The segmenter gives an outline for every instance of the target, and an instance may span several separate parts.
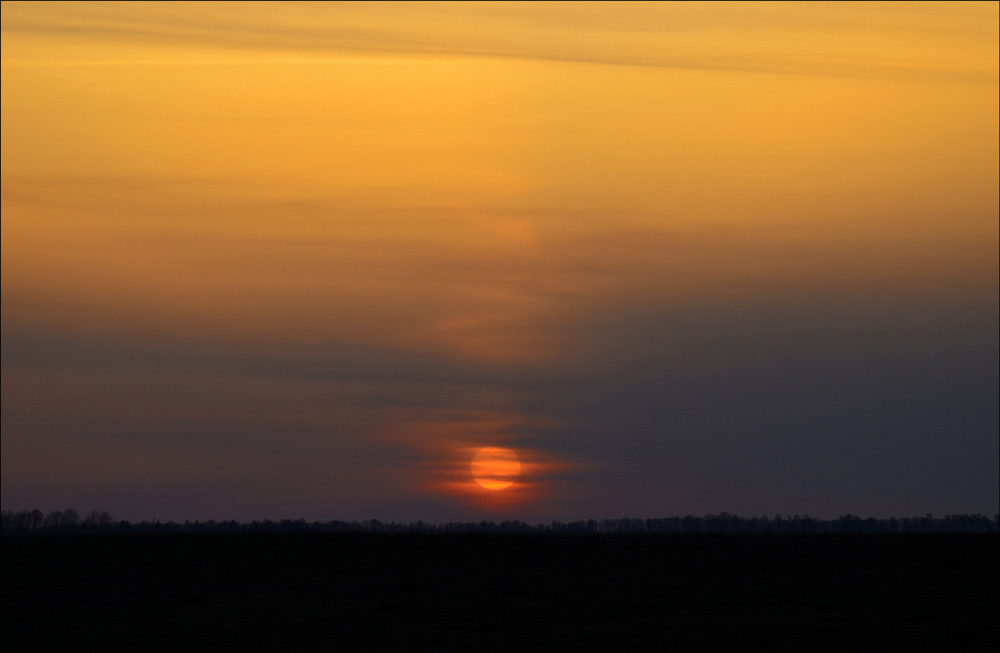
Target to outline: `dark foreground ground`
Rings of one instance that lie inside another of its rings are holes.
[[[1000,578],[998,574],[998,536],[570,536],[240,535],[2,539],[3,651],[78,648],[179,651],[207,649],[342,650],[567,650],[580,647],[608,650],[697,650],[760,647],[772,650],[1000,650]]]

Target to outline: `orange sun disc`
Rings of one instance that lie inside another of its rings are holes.
[[[521,464],[515,452],[509,449],[497,447],[485,447],[476,452],[471,462],[471,474],[476,483],[488,490],[500,490],[510,487],[521,473]]]

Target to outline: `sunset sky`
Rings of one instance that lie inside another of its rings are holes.
[[[97,3],[2,3],[2,509],[103,509],[122,519],[562,520],[717,513],[903,516],[1000,511],[998,257],[1000,214],[1000,21],[997,3]],[[470,474],[471,459],[483,446],[511,449],[522,467],[514,484],[486,490]]]

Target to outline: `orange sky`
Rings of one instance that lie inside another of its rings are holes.
[[[2,312],[4,335],[4,495],[54,497],[38,464],[41,436],[65,439],[52,455],[60,480],[86,495],[94,474],[72,471],[83,457],[91,469],[142,469],[155,459],[164,487],[191,473],[210,488],[217,477],[187,470],[188,445],[101,439],[99,425],[131,395],[129,430],[155,424],[172,443],[178,432],[162,426],[189,410],[178,429],[237,431],[248,416],[331,457],[287,486],[288,500],[351,487],[353,506],[433,492],[426,474],[478,445],[521,446],[546,511],[580,493],[571,472],[613,465],[554,436],[576,424],[575,412],[536,405],[537,389],[522,379],[594,372],[588,352],[613,350],[622,333],[605,331],[606,317],[757,305],[862,306],[996,303],[998,259],[998,11],[996,3],[752,3],[212,4],[4,3],[2,51]],[[203,454],[234,488],[251,481],[279,447],[265,433],[248,446],[213,439]],[[380,489],[358,489],[358,468],[388,482]],[[40,426],[42,414],[59,424],[60,437]],[[192,405],[184,388],[208,387]],[[93,392],[85,410],[68,397]],[[220,499],[219,510],[251,508]]]

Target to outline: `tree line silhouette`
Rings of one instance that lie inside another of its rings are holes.
[[[275,533],[456,534],[594,535],[603,534],[711,534],[734,535],[891,534],[1000,533],[1000,514],[991,519],[979,514],[966,514],[901,518],[864,518],[849,514],[828,521],[807,515],[744,517],[723,512],[699,517],[593,519],[568,522],[554,521],[547,524],[530,524],[519,520],[435,523],[420,521],[407,523],[378,521],[374,519],[359,521],[254,520],[250,522],[224,521],[144,521],[135,523],[114,519],[108,512],[92,510],[83,517],[75,509],[55,510],[46,513],[36,510],[2,511],[0,518],[0,533],[5,536],[115,534],[206,534]]]

